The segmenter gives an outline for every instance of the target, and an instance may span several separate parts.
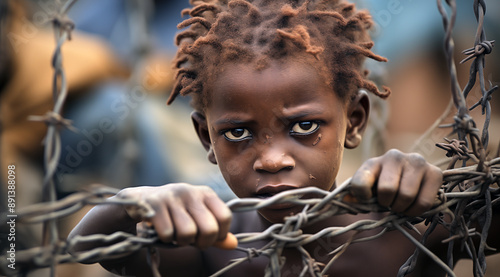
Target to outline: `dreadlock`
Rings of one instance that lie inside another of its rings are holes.
[[[193,8],[183,10],[182,15],[192,16],[178,25],[179,29],[187,28],[176,36],[178,51],[174,62],[177,72],[175,77],[176,81],[167,103],[172,103],[178,95],[192,94],[194,108],[202,112],[207,105],[207,86],[221,69],[224,63],[233,62],[253,64],[256,70],[265,69],[271,60],[279,60],[288,58],[296,53],[306,53],[314,58],[314,64],[320,71],[325,69],[329,83],[342,100],[350,96],[359,88],[363,88],[382,98],[386,98],[390,94],[390,90],[384,86],[385,92],[380,92],[374,83],[366,79],[368,71],[361,69],[366,57],[379,61],[388,61],[369,50],[374,46],[367,32],[373,23],[367,11],[356,11],[354,4],[339,0],[189,0]]]

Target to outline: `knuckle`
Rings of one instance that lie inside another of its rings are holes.
[[[379,157],[374,157],[365,161],[360,169],[364,169],[365,170],[370,169],[378,163],[380,159]]]
[[[412,153],[408,154],[408,160],[413,166],[420,167],[424,167],[428,164],[427,163],[423,156],[417,153]]]
[[[404,155],[400,150],[396,149],[393,148],[393,149],[388,150],[385,155],[386,156],[387,156],[391,158],[402,159]]]
[[[208,194],[212,194],[215,193],[209,186],[201,185],[196,187],[199,189],[199,190]]]
[[[117,194],[118,197],[126,199],[130,199],[137,198],[137,188],[133,188],[129,187],[130,188],[125,188],[119,191]]]
[[[172,184],[166,185],[169,186],[168,188],[172,189],[178,197],[179,196],[190,195],[191,185],[184,183],[176,183]]]
[[[380,157],[382,163],[387,163],[394,164],[394,163],[398,164],[402,163],[405,159],[406,158],[406,154],[405,154],[400,151],[396,149],[389,149],[384,155]]]

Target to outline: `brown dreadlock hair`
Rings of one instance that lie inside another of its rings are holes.
[[[177,70],[175,84],[167,103],[172,103],[178,95],[192,94],[193,98],[193,107],[200,112],[208,105],[207,86],[221,69],[224,63],[235,62],[254,65],[256,70],[262,70],[268,66],[270,60],[286,59],[295,54],[294,58],[299,59],[301,54],[314,58],[314,66],[321,72],[326,69],[329,83],[341,99],[345,99],[362,87],[382,98],[386,98],[391,92],[384,86],[385,92],[380,92],[374,83],[366,79],[368,72],[361,67],[366,57],[379,61],[387,61],[384,57],[378,56],[371,51],[373,44],[367,32],[373,23],[367,11],[357,11],[354,4],[338,0],[189,0],[193,8],[183,10],[182,15],[192,16],[176,26],[180,29],[188,28],[175,36],[178,49],[174,65]]]

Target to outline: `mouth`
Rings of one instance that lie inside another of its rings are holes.
[[[297,186],[285,184],[279,184],[277,185],[265,185],[257,190],[254,196],[255,198],[264,199],[269,199],[282,192],[300,188]],[[282,210],[291,208],[297,206],[296,204],[288,202],[284,203],[274,203],[262,208],[268,210]],[[279,202],[279,199],[276,199],[276,202]]]
[[[274,195],[269,193],[265,193],[267,194],[261,194],[255,195],[255,198],[264,199],[270,198],[271,197],[275,195],[274,193]]]

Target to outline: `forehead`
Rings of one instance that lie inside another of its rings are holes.
[[[218,110],[230,108],[237,110],[244,110],[261,107],[268,109],[277,109],[279,110],[293,106],[308,105],[336,105],[340,103],[338,97],[322,74],[318,73],[317,69],[309,65],[289,62],[285,63],[279,63],[275,62],[268,67],[262,70],[255,70],[253,66],[242,64],[229,64],[225,66],[223,71],[218,74],[211,87],[209,94],[210,99],[208,108],[211,110]]]

